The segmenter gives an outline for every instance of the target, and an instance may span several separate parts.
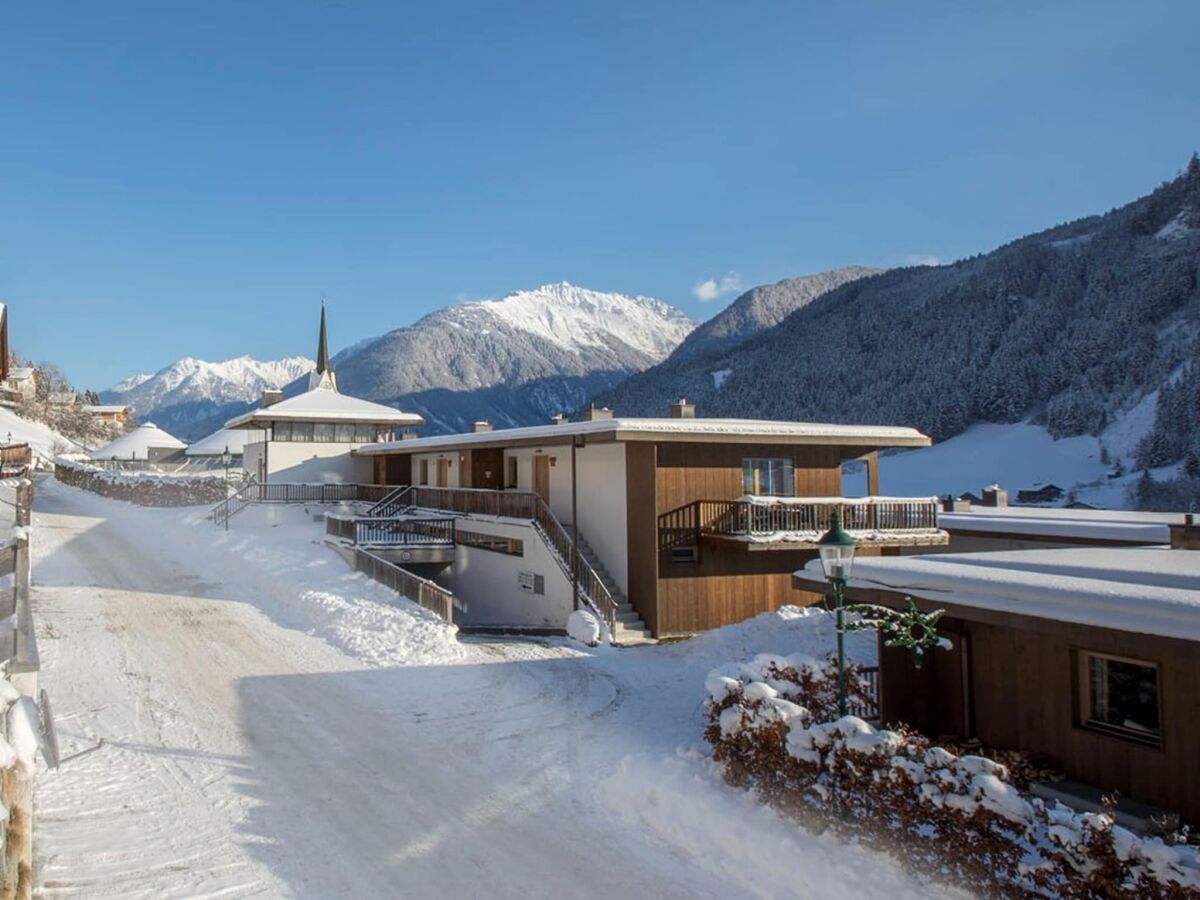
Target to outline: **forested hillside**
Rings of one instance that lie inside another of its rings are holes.
[[[654,367],[595,399],[625,414],[661,414],[672,397],[685,396],[698,402],[701,415],[911,424],[942,440],[978,422],[1014,422],[1032,418],[1058,436],[1100,432],[1118,413],[1179,375],[1182,366],[1196,357],[1200,327],[1200,164],[1194,156],[1184,173],[1147,196],[1104,215],[1086,218],[1014,241],[991,252],[944,266],[898,269],[841,286],[800,309],[778,325],[690,368]],[[1186,404],[1172,400],[1160,410],[1155,459],[1174,462],[1195,442],[1195,409],[1178,413]]]

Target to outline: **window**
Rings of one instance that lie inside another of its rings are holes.
[[[275,422],[273,429],[273,440],[278,441],[290,441],[291,437],[292,427],[290,422]]]
[[[328,443],[334,442],[336,434],[336,428],[334,423],[314,423],[313,428],[313,439],[315,442]]]
[[[1154,663],[1084,651],[1080,653],[1080,711],[1084,726],[1156,746],[1161,744],[1158,666]]]
[[[783,496],[794,496],[794,465],[792,460],[779,458],[748,458],[743,460],[743,493],[748,495]]]
[[[693,545],[671,547],[671,561],[677,563],[699,563],[699,558],[698,547]]]
[[[294,442],[313,442],[313,423],[307,422],[294,422],[292,425],[292,433],[291,440]]]
[[[335,430],[337,443],[355,443],[355,425],[352,423],[338,423]]]
[[[355,442],[360,443],[372,443],[376,441],[376,429],[374,425],[360,423],[355,426]]]
[[[508,456],[505,461],[505,468],[506,472],[505,483],[505,487],[511,489],[517,488],[518,484],[518,459],[514,456]]]
[[[421,485],[429,485],[429,459],[421,459],[419,462],[419,476],[418,483]]]

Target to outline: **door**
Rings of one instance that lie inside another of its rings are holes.
[[[534,479],[534,490],[543,501],[549,504],[550,498],[550,458],[545,455],[535,455],[533,459]]]
[[[446,459],[437,459],[437,487],[448,487],[450,460]]]

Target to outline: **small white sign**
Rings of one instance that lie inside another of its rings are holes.
[[[529,593],[533,593],[535,589],[536,577],[535,572],[525,571],[518,572],[518,583],[521,590]]]

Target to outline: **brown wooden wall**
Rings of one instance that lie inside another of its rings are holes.
[[[656,446],[650,443],[626,443],[626,486],[628,561],[628,599],[653,634],[659,635],[658,598],[658,553],[657,516],[655,504]]]
[[[822,599],[820,594],[796,590],[792,585],[792,573],[817,555],[812,550],[750,550],[734,542],[706,539],[701,542],[698,562],[674,562],[669,551],[658,552],[657,539],[652,548],[656,555],[657,580],[653,616],[655,624],[639,609],[647,625],[656,636],[691,633],[737,622],[784,605],[809,605]],[[733,499],[742,496],[742,460],[749,457],[789,458],[794,462],[796,496],[835,496],[841,492],[841,461],[861,453],[834,446],[815,446],[679,443],[656,444],[656,475],[653,501],[655,518],[701,500]],[[649,497],[639,494],[636,502],[648,507]],[[630,570],[635,571],[631,530]],[[634,498],[629,501],[632,518]]]
[[[987,622],[945,619],[956,645],[954,654],[938,651],[920,672],[913,670],[908,652],[885,649],[881,655],[881,712],[886,723],[906,722],[931,735],[977,736],[986,746],[1045,753],[1064,769],[1068,777],[1182,814],[1189,821],[1200,820],[1200,647],[1188,641],[1036,619],[989,614]],[[1156,748],[1082,727],[1076,689],[1077,653],[1084,649],[1155,662],[1159,665],[1162,747]],[[917,601],[920,608],[931,609],[935,604]]]

